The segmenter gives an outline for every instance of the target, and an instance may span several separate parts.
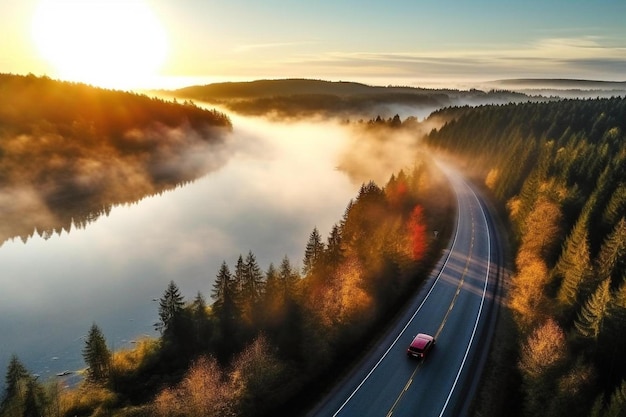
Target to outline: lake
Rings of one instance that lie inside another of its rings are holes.
[[[156,337],[153,325],[158,319],[158,301],[170,280],[175,281],[188,302],[200,291],[209,303],[212,286],[222,260],[233,269],[238,256],[253,251],[262,269],[266,270],[271,261],[278,265],[286,254],[294,266],[300,267],[309,235],[316,226],[325,240],[334,224],[340,220],[350,199],[355,197],[361,184],[351,180],[337,168],[339,156],[345,153],[349,140],[349,131],[336,124],[305,122],[281,124],[251,118],[233,117],[234,131],[228,143],[230,157],[224,166],[200,179],[159,195],[146,198],[134,204],[118,206],[83,229],[77,228],[44,239],[36,234],[25,242],[20,239],[7,240],[0,247],[0,373],[3,377],[10,357],[15,352],[30,371],[45,378],[66,370],[75,371],[84,367],[81,351],[84,346],[84,338],[93,322],[100,326],[111,349],[116,350],[132,346],[132,341],[144,335]]]

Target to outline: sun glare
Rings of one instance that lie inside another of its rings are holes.
[[[146,87],[150,80],[155,78],[167,55],[167,39],[165,31],[156,16],[143,0],[41,0],[33,18],[33,38],[41,54],[55,69],[59,78],[111,88],[128,89]]]

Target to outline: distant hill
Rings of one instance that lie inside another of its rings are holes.
[[[501,86],[505,87],[510,86],[515,86],[527,88],[533,88],[576,89],[614,90],[626,90],[626,81],[606,81],[594,80],[572,79],[504,79],[490,82],[496,86]]]
[[[336,82],[306,79],[282,79],[280,80],[260,80],[248,82],[228,82],[189,87],[167,92],[175,97],[197,100],[225,107],[235,112],[248,115],[271,115],[281,118],[305,117],[315,115],[334,118],[370,118],[377,115],[389,117],[398,112],[399,106],[406,112],[411,109],[427,113],[438,108],[456,105],[504,104],[529,100],[526,94],[499,90],[486,91],[477,90],[431,89],[402,86],[371,86],[354,82]]]
[[[573,79],[503,79],[489,82],[484,85],[488,88],[498,88],[510,90],[534,96],[540,95],[547,97],[556,96],[564,98],[595,98],[626,97],[626,81],[608,81]]]

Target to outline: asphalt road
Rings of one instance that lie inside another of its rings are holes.
[[[386,335],[374,349],[364,353],[365,359],[308,415],[315,416],[462,416],[466,415],[471,398],[475,391],[491,336],[498,287],[497,282],[499,274],[497,239],[487,211],[478,196],[463,178],[452,170],[446,170],[458,200],[457,223],[450,244],[425,285],[399,320],[391,325]],[[437,344],[424,361],[407,357],[406,350],[415,335],[420,332],[434,335]]]

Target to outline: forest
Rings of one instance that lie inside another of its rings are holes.
[[[478,412],[482,416],[573,416],[598,417],[623,416],[626,409],[626,343],[622,332],[626,330],[626,98],[608,98],[508,105],[441,109],[430,117],[446,120],[445,126],[430,132],[426,139],[428,144],[456,161],[488,188],[510,221],[510,233],[515,256],[507,303],[491,365],[491,380],[485,383]]]
[[[207,271],[207,284],[192,301],[183,298],[174,276],[158,301],[158,337],[141,340],[133,349],[111,352],[97,322],[90,328],[82,354],[87,365],[83,383],[71,390],[35,379],[15,354],[9,363],[0,404],[0,416],[46,415],[55,416],[232,416],[296,415],[312,403],[353,363],[352,349],[380,330],[412,291],[418,288],[447,242],[455,207],[446,182],[418,147],[423,143],[439,157],[452,160],[491,196],[507,221],[511,258],[511,274],[498,328],[474,411],[475,415],[621,417],[626,409],[626,342],[621,333],[626,327],[626,98],[612,98],[521,101],[507,104],[449,107],[433,112],[425,121],[386,116],[348,124],[360,139],[383,143],[398,134],[408,134],[417,147],[412,166],[394,173],[382,186],[367,181],[325,239],[315,227],[303,247],[302,269],[286,257],[261,270],[252,251],[241,255],[233,266],[224,262],[217,271]],[[186,147],[219,144],[231,127],[228,117],[218,112],[202,110],[190,102],[177,103],[28,76],[0,76],[0,210],[20,228],[0,231],[4,239],[71,224],[71,219],[51,226],[46,215],[23,225],[13,203],[23,201],[25,209],[40,201],[48,214],[70,213],[75,198],[92,211],[84,219],[117,202],[100,196],[124,171],[114,162],[101,179],[89,167],[96,153],[141,167],[141,187],[125,196],[130,202],[201,174],[212,167],[191,165],[192,171],[154,170],[156,166],[178,167]],[[47,184],[42,195],[17,194],[36,184]],[[273,111],[273,99],[262,103],[266,115]],[[266,89],[251,99],[269,99]],[[29,161],[33,150],[41,150],[40,158]],[[342,162],[348,174],[358,168]],[[430,125],[422,140],[415,139]]]
[[[227,115],[213,110],[205,110],[189,102],[179,104],[136,94],[96,88],[82,84],[56,81],[45,77],[0,74],[0,211],[3,220],[0,226],[0,244],[10,238],[19,237],[25,240],[34,233],[46,236],[74,227],[82,227],[101,214],[106,214],[113,205],[133,202],[192,180],[220,167],[224,162],[215,151],[233,128]],[[189,157],[203,152],[212,153],[216,157],[204,159]]]
[[[210,103],[244,115],[270,117],[280,120],[317,117],[336,119],[356,119],[377,114],[384,118],[393,117],[399,107],[419,109],[427,113],[440,107],[464,104],[476,105],[492,103],[503,103],[523,101],[534,99],[522,93],[496,89],[486,92],[479,90],[430,89],[410,87],[394,86],[380,87],[351,82],[332,82],[320,80],[296,79],[283,79],[279,80],[260,80],[248,82],[231,82],[189,87],[166,93],[179,97]]]
[[[163,293],[158,306],[158,338],[142,340],[134,349],[110,352],[104,335],[95,322],[89,331],[83,352],[87,366],[84,382],[76,389],[62,390],[57,383],[44,384],[31,377],[16,354],[8,365],[5,394],[0,409],[1,416],[21,416],[33,412],[50,416],[101,415],[134,416],[231,416],[295,415],[310,406],[354,360],[352,353],[357,345],[360,351],[371,342],[372,334],[382,330],[386,322],[428,275],[433,262],[447,243],[453,211],[452,198],[443,176],[424,158],[408,171],[398,171],[382,188],[372,182],[363,184],[354,200],[348,203],[343,218],[336,223],[325,240],[314,227],[304,248],[301,270],[295,269],[293,261],[285,257],[262,271],[252,251],[240,256],[234,266],[222,263],[209,290],[209,302],[200,290],[194,300],[184,300],[174,278]],[[437,239],[432,230],[442,232]]]

